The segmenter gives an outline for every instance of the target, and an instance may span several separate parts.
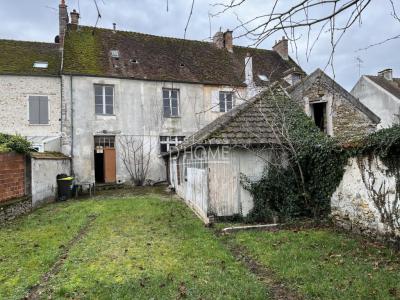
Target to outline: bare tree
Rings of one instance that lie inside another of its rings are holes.
[[[130,176],[132,181],[135,185],[140,186],[145,185],[150,165],[152,151],[153,147],[151,138],[144,136],[121,135],[119,138],[120,153],[121,159],[124,165]]]
[[[281,32],[289,39],[298,59],[298,41],[306,41],[305,47],[302,47],[308,60],[314,47],[322,35],[328,33],[331,47],[331,52],[326,67],[331,64],[333,73],[333,61],[336,47],[346,32],[352,27],[356,25],[361,25],[363,21],[362,17],[367,8],[378,2],[377,0],[297,0],[290,1],[276,0],[270,1],[270,7],[265,11],[261,11],[258,15],[242,18],[239,10],[243,8],[251,1],[247,0],[228,0],[224,1],[216,0],[212,4],[214,11],[211,15],[215,17],[231,12],[235,14],[238,22],[237,26],[233,29],[236,33],[236,38],[246,37],[252,41],[251,46],[257,46],[265,40],[276,33]],[[397,10],[398,1],[392,0],[378,1],[382,5],[388,4],[388,11],[395,22],[400,22],[400,20]],[[367,49],[395,39],[400,38],[400,34],[396,34],[368,46],[362,49]]]

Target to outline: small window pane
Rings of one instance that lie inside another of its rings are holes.
[[[95,95],[97,96],[101,96],[103,95],[103,91],[102,86],[98,85],[95,85]]]
[[[106,95],[105,100],[106,105],[112,105],[113,103],[113,97],[111,96],[107,96]]]
[[[225,97],[224,93],[220,93],[219,96],[219,102],[220,112],[225,112]]]
[[[172,90],[171,93],[171,98],[173,99],[177,99],[177,90]]]
[[[169,90],[163,90],[163,97],[164,99],[169,98]]]
[[[95,98],[95,104],[98,105],[102,105],[103,101],[103,97],[101,96],[96,95]]]
[[[113,106],[111,105],[106,105],[106,114],[113,114]]]
[[[105,95],[108,96],[113,96],[113,87],[111,86],[105,86]]]
[[[95,110],[96,114],[103,114],[103,105],[95,105]]]
[[[172,107],[171,110],[172,114],[171,112],[171,116],[178,116],[178,111],[177,107]]]

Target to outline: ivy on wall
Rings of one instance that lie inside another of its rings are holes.
[[[301,108],[294,105],[290,99],[284,99],[274,105],[278,105],[277,111],[283,112],[274,124],[283,135],[280,156],[285,158],[285,162],[279,164],[267,165],[260,180],[253,181],[242,174],[241,183],[253,196],[254,206],[246,219],[250,222],[267,222],[276,221],[277,217],[281,222],[293,218],[303,217],[322,218],[328,215],[330,211],[330,197],[340,183],[348,157],[348,152],[343,150],[335,139],[327,136],[318,129],[309,117],[305,115]]]

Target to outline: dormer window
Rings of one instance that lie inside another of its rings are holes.
[[[35,68],[47,69],[48,67],[48,62],[44,61],[35,61],[33,65],[34,69]]]
[[[119,59],[120,55],[119,57],[119,50],[111,50],[111,57],[117,59]]]

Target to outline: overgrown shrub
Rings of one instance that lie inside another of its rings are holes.
[[[29,142],[23,137],[19,135],[11,135],[0,133],[0,153],[3,152],[9,152],[13,151],[19,153],[29,153],[31,150],[31,143]]]
[[[242,185],[252,194],[254,201],[254,206],[247,219],[251,222],[270,222],[275,215],[281,220],[299,217],[324,218],[330,211],[330,198],[341,180],[348,155],[333,138],[329,137],[322,133],[304,113],[300,107],[292,102],[289,98],[285,97],[275,101],[275,110],[280,112],[270,127],[277,126],[270,129],[282,135],[281,153],[287,158],[287,166],[271,166],[267,166],[261,179],[257,181],[252,181],[242,175]]]

